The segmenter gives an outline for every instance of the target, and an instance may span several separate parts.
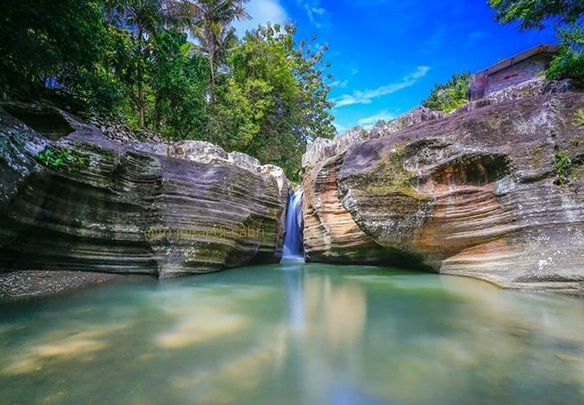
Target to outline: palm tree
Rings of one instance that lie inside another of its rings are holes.
[[[105,4],[109,13],[109,20],[115,26],[130,32],[134,43],[133,50],[136,65],[135,78],[137,89],[137,95],[135,100],[138,111],[139,127],[145,128],[145,76],[146,62],[149,56],[148,40],[164,29],[179,24],[178,9],[186,0],[106,0]]]
[[[210,67],[210,75],[211,84],[215,86],[215,71],[216,65],[222,61],[225,55],[224,50],[225,45],[233,41],[234,37],[234,31],[231,25],[234,20],[242,20],[251,18],[249,14],[245,11],[244,5],[250,0],[197,0],[191,3],[192,8],[191,11],[192,20],[191,32],[205,50],[209,59]]]

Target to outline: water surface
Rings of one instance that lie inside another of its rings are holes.
[[[151,281],[111,284],[50,298],[0,306],[0,404],[280,404],[284,405],[475,404],[584,404],[584,301],[503,291],[481,281],[373,267],[316,265],[286,260],[282,265],[241,268],[224,272],[161,282]]]

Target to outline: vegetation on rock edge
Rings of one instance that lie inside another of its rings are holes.
[[[332,139],[335,132],[327,98],[329,87],[324,82],[333,78],[325,73],[328,66],[324,61],[325,46],[315,50],[312,41],[295,41],[295,26],[260,26],[240,39],[235,34],[232,21],[248,18],[243,0],[64,0],[58,3],[29,0],[5,0],[0,18],[0,98],[28,101],[44,101],[76,113],[105,117],[110,121],[159,132],[168,140],[203,140],[212,142],[229,151],[236,150],[256,156],[263,162],[282,166],[291,178],[296,178],[306,143],[318,136]]]

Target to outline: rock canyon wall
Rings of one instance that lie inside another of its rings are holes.
[[[507,288],[554,291],[584,296],[584,93],[563,93],[511,100],[466,111],[462,110],[445,117],[433,117],[397,131],[392,129],[376,134],[376,138],[354,143],[332,157],[325,156],[333,149],[329,144],[322,159],[314,149],[304,160],[305,251],[308,261],[340,263],[376,263],[429,269],[440,273],[477,277]]]
[[[290,185],[281,169],[273,166],[261,166],[254,158],[238,153],[229,154],[216,146],[203,142],[186,141],[173,144],[129,142],[115,142],[105,137],[102,131],[56,109],[8,104],[0,113],[0,271],[17,270],[76,270],[121,273],[143,273],[166,277],[189,273],[209,272],[250,263],[271,263],[280,261],[284,229],[283,221]],[[46,128],[39,128],[32,119],[27,125],[16,116],[28,121],[27,116],[37,117],[39,123],[57,123]]]

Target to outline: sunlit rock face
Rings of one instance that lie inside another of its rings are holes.
[[[307,145],[307,149],[302,158],[302,165],[305,170],[314,167],[317,163],[334,156],[345,152],[353,145],[357,143],[387,135],[421,123],[441,118],[445,115],[440,112],[436,112],[422,106],[419,106],[388,122],[380,121],[371,129],[367,130],[359,126],[347,130],[333,139],[316,138],[313,142]]]
[[[354,145],[345,153],[329,159],[314,167],[305,177],[305,247],[311,259],[325,262],[338,260],[353,261],[345,246],[322,243],[321,239],[333,241],[343,240],[368,249],[367,261],[398,264],[408,261],[413,266],[425,266],[441,273],[471,276],[488,280],[504,287],[549,290],[584,296],[584,167],[584,93],[565,93],[510,101],[467,112],[461,112]],[[342,227],[336,224],[335,217],[343,218]],[[370,250],[372,240],[377,247]]]
[[[64,117],[72,127],[71,132],[54,143],[4,111],[0,110],[0,271],[23,269],[62,269],[125,273],[146,273],[166,277],[188,273],[208,272],[250,263],[270,263],[279,261],[284,233],[282,218],[284,214],[289,185],[283,174],[272,167],[262,170],[253,158],[229,154],[217,147],[209,148],[205,143],[153,144],[114,143],[95,127],[86,125],[58,110],[52,112]],[[203,156],[207,148],[210,156]],[[53,153],[47,157],[47,150]]]
[[[337,176],[344,159],[344,153],[319,164],[305,176],[303,183],[304,187],[304,196],[303,200],[305,257],[307,261],[334,263],[382,264],[391,262],[386,255],[390,250],[383,247],[376,243],[373,238],[362,231],[352,217],[350,212],[344,207],[339,198]]]

